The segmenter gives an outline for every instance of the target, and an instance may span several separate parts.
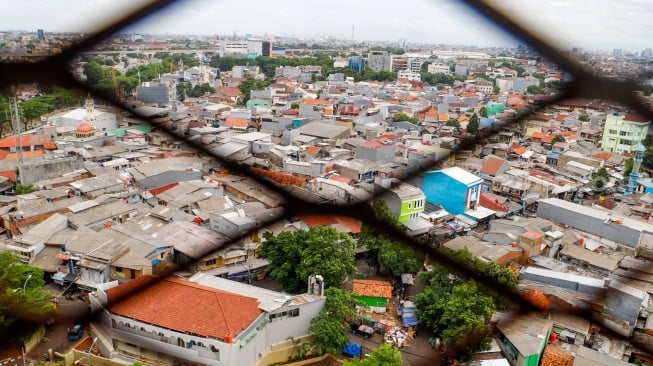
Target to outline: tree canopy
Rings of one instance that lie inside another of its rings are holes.
[[[409,246],[404,245],[389,238],[373,226],[363,224],[358,241],[359,246],[365,246],[366,250],[366,259],[369,266],[374,267],[380,270],[386,271],[395,276],[399,276],[405,273],[415,273],[423,266],[424,260],[424,253],[420,252]],[[372,210],[375,217],[393,227],[397,230],[401,232],[405,231],[405,227],[397,221],[397,219],[390,211],[387,201],[381,199],[375,201]]]
[[[343,360],[343,366],[401,366],[404,364],[401,352],[395,347],[388,343],[385,343],[372,351],[367,358],[359,359],[347,359]]]
[[[564,136],[560,135],[555,135],[552,140],[552,144],[554,144],[558,142],[566,142],[566,140]]]
[[[479,109],[479,115],[482,117],[488,117],[487,107],[483,106]]]
[[[480,127],[478,115],[475,112],[470,118],[470,119],[467,125],[467,132],[470,134],[474,135],[478,135],[480,131],[479,130],[479,125]]]
[[[22,263],[16,255],[8,251],[0,251],[0,329],[5,329],[19,319],[39,323],[43,323],[53,317],[56,311],[54,304],[47,300],[50,294],[41,290],[45,283],[42,270]]]
[[[409,116],[407,113],[403,112],[399,112],[395,114],[394,114],[392,118],[392,122],[407,121],[414,124],[418,124],[420,122],[419,118]]]
[[[420,321],[431,329],[436,337],[441,338],[448,354],[464,360],[476,351],[484,349],[488,346],[487,337],[490,331],[486,323],[495,309],[508,306],[510,302],[500,294],[489,290],[472,281],[466,281],[460,274],[452,273],[449,268],[436,264],[432,271],[426,272],[421,275],[421,279],[425,282],[424,290],[416,295],[415,300]],[[439,248],[441,252],[449,257],[453,265],[460,265],[464,263],[472,269],[514,290],[517,283],[516,275],[509,269],[503,269],[493,262],[486,263],[472,257],[471,253],[466,249],[454,252],[446,248]]]
[[[355,243],[350,236],[331,227],[318,227],[311,227],[308,231],[288,232],[283,232],[276,236],[267,231],[264,235],[265,240],[261,250],[261,256],[271,261],[267,268],[269,274],[276,279],[285,290],[291,293],[297,293],[305,291],[309,275],[322,275],[325,282],[325,287],[339,287],[344,280],[355,271],[354,260],[354,253]]]
[[[343,346],[349,340],[348,331],[348,326],[357,316],[355,307],[360,304],[353,293],[336,287],[330,287],[325,290],[326,299],[324,308],[317,317],[312,319],[309,326],[309,344],[312,350],[318,354],[329,353],[336,355],[341,354]]]

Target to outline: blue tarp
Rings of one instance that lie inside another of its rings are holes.
[[[402,316],[402,326],[405,327],[412,327],[417,325],[418,324],[417,317],[414,315],[405,314],[403,315]]]
[[[352,341],[347,341],[347,342],[343,348],[342,353],[345,355],[356,357],[359,357],[361,353],[362,347],[361,345]]]

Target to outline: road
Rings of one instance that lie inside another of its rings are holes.
[[[46,328],[46,332],[42,341],[32,350],[28,353],[28,359],[37,361],[43,359],[43,355],[47,353],[50,348],[55,352],[66,353],[79,341],[68,341],[67,336],[67,329],[78,322],[86,323],[88,314],[88,305],[85,301],[77,299],[72,300],[68,300],[61,295],[61,290],[49,283],[44,290],[52,291],[59,301],[58,307],[59,313],[55,318],[55,323],[51,326]]]

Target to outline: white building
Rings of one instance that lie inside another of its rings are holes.
[[[101,325],[91,327],[98,338],[97,348],[107,357],[162,364],[239,365],[255,365],[261,356],[272,349],[273,345],[286,341],[290,337],[296,338],[306,335],[310,322],[324,307],[323,287],[319,279],[311,278],[310,293],[292,296],[205,274],[199,273],[186,281],[172,276],[164,278],[146,276],[121,285],[115,282],[100,285],[98,291],[90,296],[91,308],[99,311]]]
[[[88,124],[93,130],[103,132],[115,130],[119,127],[117,119],[115,114],[96,110],[93,99],[89,97],[86,100],[84,108],[77,108],[62,115],[48,118],[48,122],[53,123],[58,133],[62,133],[74,131],[83,123]]]
[[[413,81],[421,81],[421,76],[419,72],[414,72],[409,69],[405,69],[407,70],[401,70],[397,72],[398,76],[397,75],[398,79],[407,79]]]

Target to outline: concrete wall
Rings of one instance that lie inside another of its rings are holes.
[[[357,146],[355,152],[355,158],[363,159],[368,160],[375,162],[379,164],[384,164],[393,162],[395,154],[397,148],[395,144],[389,145],[377,148],[369,148],[361,146]]]
[[[537,216],[548,219],[556,223],[562,223],[579,230],[617,242],[633,248],[637,247],[640,239],[641,232],[623,225],[618,225],[612,222],[606,223],[600,218],[592,216],[590,211],[586,214],[582,214],[556,205],[549,201],[541,200],[538,203]]]
[[[28,185],[38,181],[59,177],[65,173],[85,168],[82,160],[75,157],[68,157],[70,158],[65,158],[53,160],[35,161],[25,164],[20,167],[20,175],[22,178],[23,184]]]

